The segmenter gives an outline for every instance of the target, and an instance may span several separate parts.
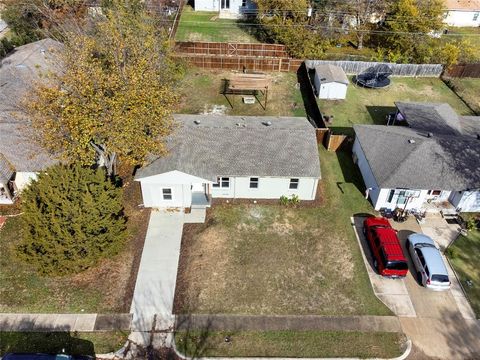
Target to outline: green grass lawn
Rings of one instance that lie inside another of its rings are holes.
[[[477,115],[480,115],[480,78],[450,78],[446,80],[454,92],[466,102],[472,110],[476,112]]]
[[[456,255],[452,257],[450,255],[450,260],[456,272],[459,277],[463,287],[467,293],[468,299],[469,299],[476,314],[477,318],[480,318],[480,263],[479,259],[480,249],[480,230],[471,230],[467,236],[461,236],[456,240],[452,246],[452,249]],[[473,285],[469,286],[467,283],[467,279],[471,281]]]
[[[218,19],[218,12],[209,12],[199,11],[195,12],[190,6],[185,6],[180,18],[179,25],[175,36],[175,40],[180,41],[224,42],[253,43],[259,42],[249,33],[249,27],[240,25],[235,19]]]
[[[130,240],[124,250],[115,257],[101,260],[98,265],[78,274],[59,277],[51,276],[41,276],[29,263],[17,258],[16,247],[22,236],[23,229],[21,216],[9,218],[0,233],[0,312],[13,312],[68,313],[73,312],[96,313],[129,312],[131,297],[129,290],[133,286],[135,279],[131,277],[134,256],[139,256],[137,241],[143,242],[144,235],[148,220],[148,210],[138,210],[139,196],[139,185],[133,182],[134,186],[125,191],[126,212],[129,217],[128,227],[131,233]]]
[[[323,202],[320,206],[292,208],[275,205],[238,205],[226,204],[213,206],[206,224],[185,226],[179,277],[177,281],[176,313],[284,314],[357,315],[391,315],[390,310],[374,296],[356,239],[350,221],[352,214],[373,211],[369,202],[364,199],[361,178],[349,154],[328,152],[321,147],[322,186],[321,195]]]
[[[457,95],[439,78],[411,78],[391,77],[392,82],[389,87],[382,89],[367,89],[350,83],[347,92],[347,96],[345,100],[318,100],[319,107],[323,115],[333,115],[334,119],[330,127],[335,131],[341,133],[352,134],[353,130],[349,128],[356,124],[386,124],[386,114],[395,111],[394,102],[399,101],[428,102],[445,102],[449,104],[461,115],[471,115],[473,114]]]
[[[32,353],[45,353],[52,354],[61,353],[64,349],[66,354],[73,355],[90,355],[101,354],[118,351],[124,345],[128,337],[128,333],[116,331],[106,332],[89,333],[81,332],[77,333],[61,332],[0,332],[0,357],[9,352]]]
[[[178,113],[198,114],[214,112],[216,109],[222,113],[229,115],[248,115],[263,116],[267,115],[280,116],[305,116],[305,110],[302,97],[300,90],[296,87],[297,81],[297,76],[293,73],[269,73],[272,79],[272,85],[269,91],[266,110],[257,102],[254,104],[243,104],[241,95],[227,95],[228,99],[222,94],[224,79],[228,78],[233,73],[228,71],[210,71],[197,68],[188,69],[177,90],[180,95],[180,104],[177,110]],[[258,98],[263,104],[264,100],[263,96],[259,93]]]
[[[400,355],[404,349],[405,338],[402,334],[378,332],[374,333],[352,332],[330,332],[308,331],[301,332],[285,331],[279,331],[257,332],[253,331],[231,332],[218,332],[182,331],[176,333],[175,338],[177,348],[181,353],[195,358],[204,356],[247,357],[315,357],[322,358],[345,357],[376,358],[392,358]],[[231,338],[227,344],[224,340],[227,335]]]

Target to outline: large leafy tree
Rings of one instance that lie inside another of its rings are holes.
[[[60,153],[67,159],[78,159],[84,164],[91,164],[99,155],[105,163],[110,175],[113,171],[117,157],[131,165],[141,164],[149,153],[162,155],[166,151],[165,138],[173,131],[172,109],[178,97],[172,87],[177,78],[178,70],[171,56],[167,37],[145,10],[141,0],[124,1],[111,0],[103,16],[97,16],[87,29],[82,28],[66,33],[64,50],[62,54],[63,71],[53,76],[46,86],[44,82],[36,87],[27,105],[41,145],[53,152]]]
[[[309,3],[307,0],[299,0],[295,1],[285,0],[257,0],[258,12],[258,20],[268,35],[269,39],[284,44],[291,55],[300,58],[319,58],[323,55],[325,50],[330,46],[330,41],[324,38],[322,33],[309,25],[308,13]]]
[[[43,38],[49,34],[54,33],[58,35],[56,28],[68,20],[74,18],[78,20],[84,18],[87,12],[87,8],[85,4],[85,0],[0,0],[2,6],[1,15],[2,19],[8,24],[10,29],[13,31],[14,41],[16,45],[20,45]]]
[[[19,254],[30,263],[37,267],[40,272],[46,274],[64,274],[78,272],[93,266],[99,259],[113,255],[121,248],[125,238],[125,220],[123,216],[122,195],[122,188],[116,188],[107,177],[103,169],[86,168],[77,164],[72,166],[58,165],[50,168],[44,173],[39,174],[38,179],[34,181],[22,193],[22,206],[25,225],[24,237],[19,248]]]

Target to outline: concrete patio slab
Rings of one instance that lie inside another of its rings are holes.
[[[55,328],[55,325],[58,314],[38,314],[33,327],[36,330],[42,331],[43,330],[50,330]]]
[[[55,321],[54,326],[54,330],[59,331],[74,331],[75,329],[75,324],[77,319],[77,315],[75,314],[58,314]]]
[[[94,330],[97,315],[95,314],[78,314],[76,320],[74,327],[75,331],[82,331],[89,332]]]

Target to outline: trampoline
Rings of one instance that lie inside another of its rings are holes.
[[[380,64],[375,66],[368,68],[360,74],[355,77],[355,83],[367,88],[383,88],[389,85],[391,81],[388,77],[393,73],[391,69],[388,65]]]

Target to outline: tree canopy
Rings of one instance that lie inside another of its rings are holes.
[[[142,163],[149,153],[162,155],[166,152],[165,139],[173,130],[172,109],[178,99],[172,87],[179,73],[178,69],[170,54],[170,48],[166,34],[156,26],[155,19],[150,17],[139,0],[130,1],[112,0],[102,16],[96,16],[88,28],[79,27],[77,31],[70,31],[65,34],[64,49],[61,56],[63,65],[62,71],[51,75],[51,81],[37,85],[26,104],[41,145],[52,152],[61,153],[65,159],[79,159],[82,164],[92,164],[100,152],[107,162],[117,157],[129,164],[134,165]]]
[[[54,166],[38,176],[22,193],[22,207],[25,226],[24,236],[19,247],[19,255],[35,266],[41,273],[58,275],[82,271],[96,264],[99,259],[111,256],[118,252],[125,240],[125,220],[123,216],[122,195],[122,188],[116,188],[106,177],[105,170],[86,168],[77,164],[72,166],[60,165]]]

